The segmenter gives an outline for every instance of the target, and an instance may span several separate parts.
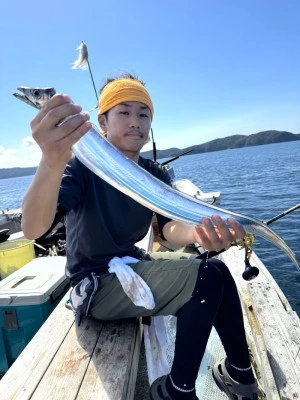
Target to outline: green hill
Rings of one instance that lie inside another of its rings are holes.
[[[193,150],[192,154],[204,153],[209,152],[238,148],[276,143],[286,142],[300,140],[300,134],[294,134],[290,132],[271,130],[269,131],[265,131],[249,135],[234,135],[217,139],[201,144],[187,147],[182,149],[174,148],[163,150],[157,150],[157,159],[168,158],[175,157],[189,150]],[[142,152],[142,156],[146,158],[153,158],[153,151]]]
[[[37,167],[31,167],[21,168],[17,167],[15,168],[10,168],[0,169],[0,179],[4,179],[18,177],[34,175],[36,171]]]

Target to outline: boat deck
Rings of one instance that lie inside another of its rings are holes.
[[[79,330],[75,328],[73,314],[64,307],[64,299],[39,331],[0,382],[1,400],[58,399],[145,400],[149,399],[149,387],[147,378],[145,357],[143,347],[139,359],[142,330],[138,320],[119,324],[101,323],[101,321],[86,320]],[[254,253],[250,263],[260,269],[259,277],[250,282],[244,281],[241,276],[244,269],[244,251],[233,247],[219,256],[230,268],[237,284],[243,308],[246,331],[253,366],[263,391],[259,399],[277,400],[281,399],[290,400],[300,398],[300,322],[297,314],[293,311],[284,295],[268,271]],[[201,366],[196,386],[198,398],[209,400],[222,400],[227,398],[214,384],[211,374],[211,369],[215,362],[225,355],[217,334],[213,329]],[[170,318],[170,331],[171,343],[169,349],[169,359],[171,364],[174,341],[174,319]],[[170,250],[170,246],[156,238],[154,250]],[[171,250],[177,251],[176,245]]]

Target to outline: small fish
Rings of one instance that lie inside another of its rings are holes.
[[[73,64],[72,68],[74,69],[78,69],[87,70],[88,68],[88,51],[87,46],[83,41],[76,50],[79,50],[79,54],[78,58]]]
[[[281,238],[264,223],[256,219],[220,208],[203,202],[176,190],[159,180],[142,168],[136,163],[129,159],[107,140],[99,131],[95,125],[72,147],[72,151],[79,160],[94,173],[114,187],[146,207],[153,211],[166,216],[172,219],[198,225],[203,217],[210,217],[214,214],[216,214],[226,221],[229,218],[233,218],[243,225],[246,231],[263,238],[267,240],[285,252],[296,266],[299,271],[300,268],[299,264],[293,252]],[[45,89],[31,89],[23,87],[19,88],[29,100],[28,104],[36,106],[36,94],[45,101],[51,97],[50,93],[55,93],[54,88],[47,88],[43,94],[40,93]]]

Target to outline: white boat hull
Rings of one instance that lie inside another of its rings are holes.
[[[204,192],[191,182],[191,181],[187,179],[184,179],[180,180],[175,180],[173,183],[173,187],[178,190],[193,197],[210,204],[215,204],[220,203],[221,192],[218,191],[214,192]]]

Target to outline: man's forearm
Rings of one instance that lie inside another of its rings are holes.
[[[193,236],[194,230],[194,226],[183,222],[174,221],[170,221],[164,226],[163,230],[163,234],[167,241],[168,241],[173,244],[182,245],[187,245],[195,242],[194,235]]]
[[[55,170],[48,167],[42,160],[39,166],[32,182],[23,200],[22,211],[22,229],[25,236],[29,239],[36,239],[46,232],[50,227],[54,219],[57,206],[58,194],[64,169],[57,169]]]

